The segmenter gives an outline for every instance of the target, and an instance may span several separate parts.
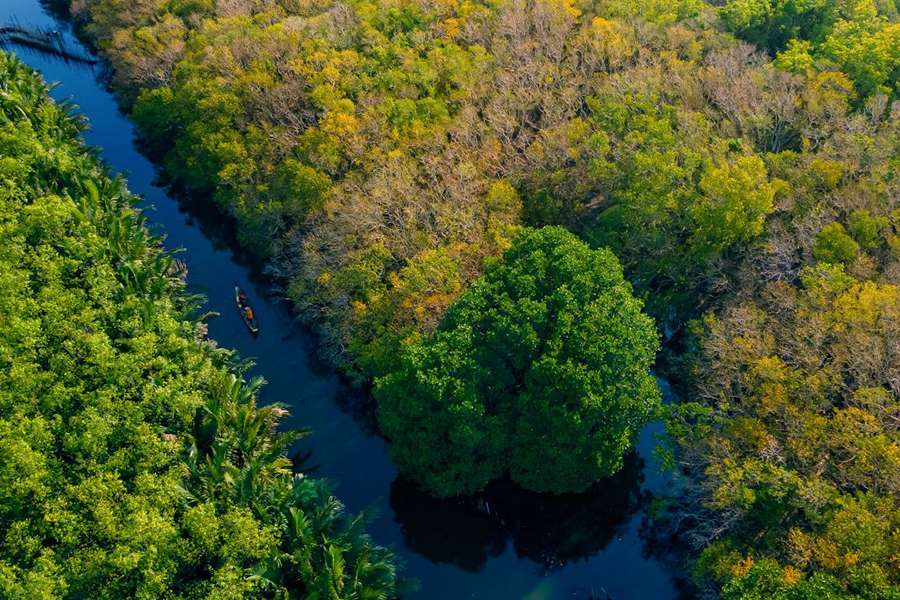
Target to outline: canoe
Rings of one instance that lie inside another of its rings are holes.
[[[256,334],[259,332],[258,323],[255,314],[254,314],[253,318],[249,318],[245,312],[245,308],[250,306],[248,302],[242,302],[240,298],[241,290],[236,284],[234,288],[235,301],[242,319],[251,333]]]

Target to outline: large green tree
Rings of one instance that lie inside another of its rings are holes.
[[[484,273],[447,312],[436,333],[406,348],[400,368],[375,382],[381,427],[392,442],[392,453],[399,466],[440,496],[477,491],[491,480],[506,474],[527,489],[559,493],[583,490],[594,481],[619,470],[636,434],[658,409],[661,394],[650,371],[659,343],[652,320],[641,312],[642,302],[634,297],[615,256],[606,249],[594,250],[562,228],[524,229],[501,259],[488,264]]]

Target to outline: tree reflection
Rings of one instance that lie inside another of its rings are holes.
[[[624,468],[614,476],[600,481],[582,494],[546,495],[524,490],[507,481],[494,482],[482,493],[472,497],[445,500],[433,498],[408,479],[400,475],[391,485],[390,504],[397,521],[403,529],[406,545],[435,563],[450,563],[469,571],[479,571],[489,558],[500,555],[510,541],[520,557],[526,557],[549,570],[592,556],[606,547],[645,500],[641,493],[643,460],[633,453],[626,458]]]

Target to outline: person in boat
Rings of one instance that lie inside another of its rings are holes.
[[[248,320],[249,321],[253,321],[254,315],[251,307],[245,305],[243,310],[245,315]]]
[[[244,292],[240,291],[238,296],[240,305],[242,306],[246,306],[247,304],[247,298]]]

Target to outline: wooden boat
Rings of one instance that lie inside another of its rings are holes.
[[[248,316],[247,309],[250,309],[251,315],[253,312],[246,298],[242,302],[241,295],[241,290],[239,286],[234,285],[235,301],[241,316],[246,326],[247,326],[251,333],[258,334],[259,330],[257,320],[255,316]]]

